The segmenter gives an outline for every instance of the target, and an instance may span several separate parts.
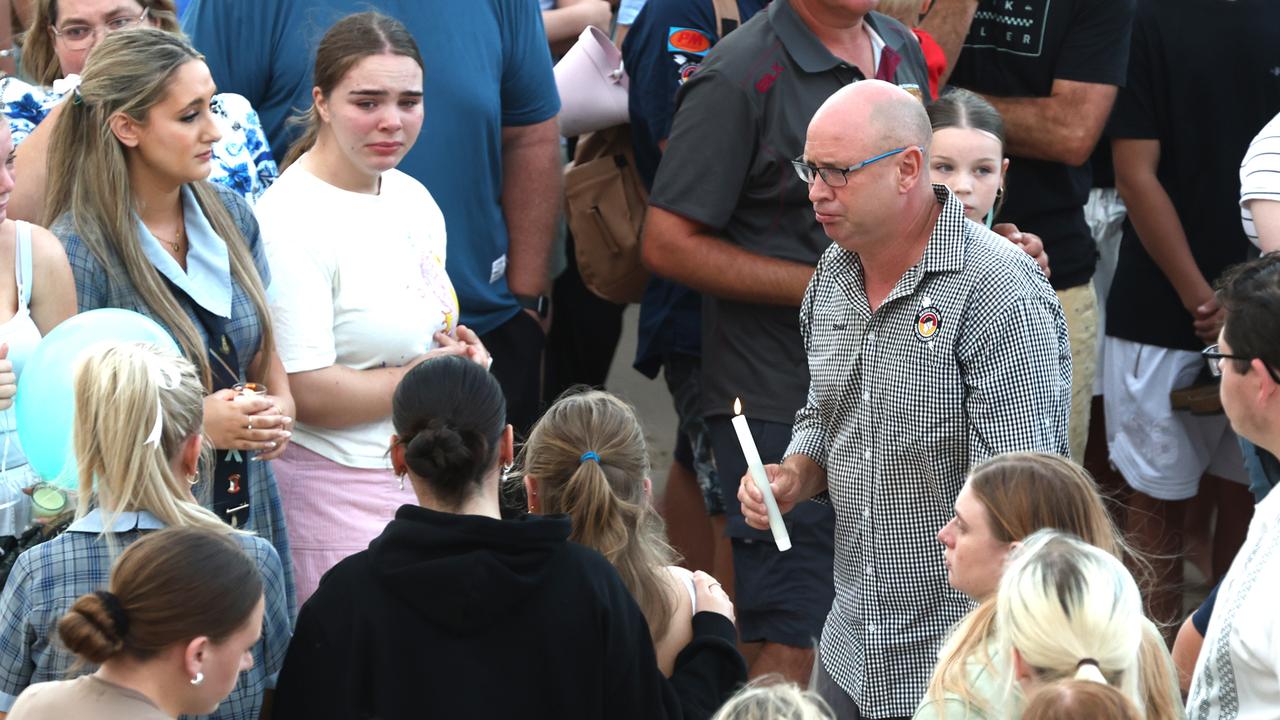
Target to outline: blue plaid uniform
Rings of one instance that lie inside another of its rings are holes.
[[[111,537],[116,555],[103,532],[105,520],[97,509],[70,526],[64,534],[28,550],[17,559],[0,598],[0,708],[7,713],[20,693],[30,685],[95,671],[95,666],[88,665],[69,672],[77,659],[56,640],[56,624],[80,595],[107,588],[112,560],[123,549],[149,531],[165,527],[157,518],[147,512],[121,513],[113,523]],[[263,636],[253,649],[254,666],[241,675],[233,692],[210,717],[222,720],[255,720],[259,717],[264,690],[273,686],[283,663],[291,633],[291,618],[284,571],[280,558],[273,546],[261,537],[237,532],[234,537],[263,573],[265,605]]]
[[[72,216],[65,214],[49,228],[63,243],[73,272],[80,312],[107,307],[128,309],[149,317],[164,326],[140,297],[122,268],[114,274],[98,260],[77,234]],[[284,514],[275,478],[269,463],[251,462],[246,464],[251,500],[250,517],[243,528],[268,539],[273,544],[283,563],[291,616],[296,614],[293,576]],[[261,345],[262,337],[260,321],[254,306],[244,288],[232,279],[232,308],[226,331],[235,346],[238,358],[237,372],[241,382],[246,382],[246,371]],[[232,191],[213,184],[247,242],[264,287],[270,284],[270,272],[263,248],[257,221],[247,203]],[[187,297],[178,295],[175,300],[184,308],[206,345],[208,338]],[[196,496],[208,500],[213,493],[198,492]],[[195,242],[198,236],[193,234],[190,241]],[[209,490],[198,486],[197,491]]]

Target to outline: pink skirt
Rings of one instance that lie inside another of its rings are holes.
[[[344,558],[367,548],[370,541],[379,535],[392,519],[400,505],[418,503],[408,481],[401,491],[399,478],[389,469],[381,470],[346,467],[291,442],[273,464],[287,523],[299,607],[313,594],[322,575]]]

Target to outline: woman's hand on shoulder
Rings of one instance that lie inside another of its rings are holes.
[[[292,433],[281,428],[286,418],[279,414],[273,414],[276,406],[268,396],[241,396],[234,389],[223,389],[206,396],[204,400],[204,430],[215,448],[267,452],[280,448]]]
[[[732,601],[724,590],[720,582],[710,575],[702,571],[695,571],[693,575],[696,599],[696,608],[698,612],[706,611],[718,613],[728,618],[731,622],[735,622],[734,606]]]
[[[492,357],[488,352],[477,334],[471,329],[463,324],[456,327],[456,338],[443,332],[437,332],[434,337],[440,348],[457,348],[460,354],[487,369],[492,363]]]

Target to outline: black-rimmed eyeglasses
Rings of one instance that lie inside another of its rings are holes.
[[[881,160],[903,152],[915,146],[904,146],[877,155],[845,168],[825,167],[819,167],[805,162],[802,156],[793,160],[792,164],[800,178],[807,184],[813,184],[818,177],[831,188],[842,187],[847,184],[849,174]]]
[[[1253,358],[1240,355],[1223,353],[1219,351],[1219,344],[1214,344],[1202,350],[1201,355],[1205,360],[1210,374],[1214,377],[1222,377],[1221,362],[1227,359],[1250,362]],[[1274,368],[1264,362],[1263,364],[1271,378],[1280,385],[1280,376]]]

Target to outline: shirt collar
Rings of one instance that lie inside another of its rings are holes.
[[[165,528],[165,524],[148,511],[143,510],[134,512],[122,512],[117,514],[109,531],[115,533],[126,532],[132,530],[156,530]],[[67,527],[66,532],[92,533],[97,534],[106,531],[103,514],[100,508],[95,508],[83,517],[75,521]]]
[[[932,184],[935,197],[943,206],[925,249],[919,267],[924,273],[955,271],[962,270],[964,261],[964,242],[967,220],[964,214],[964,206],[944,184]]]
[[[181,289],[195,302],[210,312],[222,318],[231,318],[232,286],[229,256],[226,244],[209,223],[189,187],[183,186],[181,190],[188,246],[186,272],[138,218],[137,225],[144,253],[156,269],[176,286]]]
[[[774,0],[767,9],[769,20],[785,49],[805,73],[819,73],[844,64],[843,60],[833,55],[817,38],[791,6],[790,0]],[[877,65],[892,57],[892,64],[896,67],[902,54],[902,38],[896,33],[882,33],[875,13],[868,13],[863,19],[871,33]],[[869,77],[878,76],[877,69],[871,68]],[[876,38],[880,40],[880,44],[875,43]]]

